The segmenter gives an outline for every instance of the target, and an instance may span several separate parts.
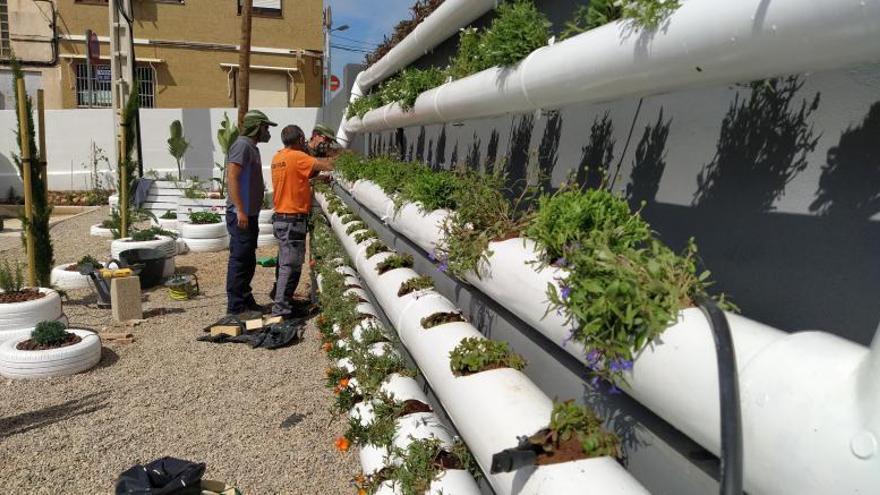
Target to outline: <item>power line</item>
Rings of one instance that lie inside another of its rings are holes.
[[[345,40],[349,42],[357,43],[359,44],[370,45],[375,47],[381,44],[369,41],[364,41],[351,38],[334,33],[331,36]]]
[[[353,52],[360,53],[370,53],[373,51],[355,47],[346,46],[331,44],[331,48],[336,49],[343,51]]]

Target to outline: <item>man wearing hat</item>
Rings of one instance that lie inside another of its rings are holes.
[[[337,141],[334,133],[329,127],[323,124],[317,124],[314,128],[308,144],[309,152],[312,156],[319,158],[325,158],[334,154],[332,147]]]
[[[227,293],[227,314],[239,314],[249,311],[262,311],[253,296],[251,284],[256,266],[256,252],[259,233],[258,218],[264,193],[264,185],[260,152],[256,144],[270,140],[269,126],[277,126],[262,111],[252,110],[245,115],[240,135],[230,147],[228,155],[227,176],[228,188],[226,222],[230,238],[229,254],[226,289]]]

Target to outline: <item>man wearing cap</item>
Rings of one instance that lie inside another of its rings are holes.
[[[262,311],[253,296],[251,284],[255,271],[257,242],[259,234],[258,217],[264,193],[261,158],[257,143],[268,142],[270,138],[269,127],[278,125],[270,120],[262,111],[250,110],[245,116],[240,136],[236,140],[230,147],[228,155],[227,175],[228,189],[226,221],[230,239],[230,250],[227,275],[227,314],[239,314],[249,311]]]
[[[293,306],[293,296],[301,275],[302,266],[305,260],[305,245],[312,200],[310,180],[321,172],[333,170],[333,159],[328,160],[310,156],[304,133],[300,126],[290,125],[282,129],[281,136],[284,148],[277,152],[272,161],[273,198],[275,213],[273,220],[274,237],[279,241],[278,263],[276,269],[276,282],[272,292],[273,302],[272,315],[287,318],[298,315]]]
[[[332,145],[336,143],[336,138],[332,130],[327,126],[323,124],[318,124],[314,127],[308,146],[308,151],[312,156],[317,157],[325,158],[333,155]]]

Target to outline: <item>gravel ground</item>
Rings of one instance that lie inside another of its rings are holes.
[[[145,321],[133,327],[113,327],[109,310],[97,310],[88,291],[73,291],[64,307],[72,325],[132,333],[137,341],[131,344],[105,343],[101,364],[89,372],[69,377],[31,381],[0,380],[0,485],[9,493],[112,493],[117,475],[129,467],[168,455],[208,464],[205,478],[227,481],[248,494],[340,494],[353,492],[348,480],[359,469],[355,453],[337,454],[332,440],[344,431],[343,421],[330,415],[331,393],[322,386],[327,361],[320,350],[319,333],[310,322],[303,343],[276,351],[254,350],[243,344],[213,344],[194,341],[204,327],[224,314],[226,252],[190,254],[176,258],[178,269],[198,273],[203,295],[194,301],[172,302],[161,289],[144,293]],[[88,253],[105,260],[109,254],[109,240],[90,237],[87,228],[106,216],[107,208],[68,220],[52,228],[57,264],[74,261]],[[260,303],[267,303],[274,270],[258,267],[254,288]],[[25,259],[18,239],[0,239],[0,259]],[[273,254],[274,248],[260,248],[259,254]],[[306,275],[297,292],[306,293]]]

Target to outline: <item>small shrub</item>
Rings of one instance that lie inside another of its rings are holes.
[[[346,224],[360,220],[356,215],[352,214],[347,214],[340,217],[340,222],[345,225]]]
[[[460,313],[454,312],[437,312],[422,319],[420,323],[424,329],[429,329],[443,324],[457,322],[464,322],[465,320]]]
[[[355,234],[353,238],[356,243],[360,244],[364,242],[369,239],[378,239],[378,236],[376,232],[372,230],[367,230],[362,232]]]
[[[420,204],[422,211],[429,212],[440,209],[455,209],[456,205],[454,198],[454,192],[458,186],[458,180],[454,173],[446,171],[434,171],[426,167],[418,166],[414,167],[410,163],[409,167],[414,168],[419,172],[413,174],[403,183],[399,193],[395,198],[395,203],[398,208],[405,202],[412,202]]]
[[[620,448],[617,436],[603,429],[601,421],[592,410],[571,401],[554,404],[549,428],[538,433],[529,438],[530,443],[541,446],[545,452],[552,453],[564,442],[575,440],[579,442],[584,455],[588,458],[608,456],[616,458],[620,457]]]
[[[90,255],[86,255],[81,258],[77,263],[77,267],[82,267],[88,265],[90,265],[96,268],[101,268],[104,266],[98,260]]]
[[[198,225],[211,224],[221,223],[222,219],[220,215],[216,213],[203,211],[199,211],[190,214],[189,219],[190,223]]]
[[[382,104],[398,103],[405,112],[412,109],[417,98],[421,93],[441,85],[445,78],[444,73],[436,68],[422,69],[410,68],[404,70],[394,77],[386,81],[380,89]]]
[[[368,259],[382,252],[388,252],[389,248],[382,242],[378,240],[376,240],[368,246],[366,251],[366,255]]]
[[[399,289],[398,296],[402,297],[413,292],[434,288],[433,281],[430,277],[421,276],[410,279],[404,282]]]
[[[589,6],[585,5],[579,6],[575,12],[573,19],[566,23],[565,27],[560,35],[560,39],[564,40],[619,19],[622,17],[622,9],[618,0],[591,0]]]
[[[509,346],[506,342],[502,342],[479,338],[464,338],[457,347],[450,352],[450,365],[454,375],[467,375],[498,368],[512,368],[518,370],[524,369],[526,362],[522,357],[510,351]]]
[[[551,23],[541,11],[539,11],[532,0],[516,0],[506,2],[500,5],[497,10],[497,15],[491,25],[483,34],[480,41],[482,55],[481,59],[486,68],[498,66],[503,67],[511,66],[521,61],[534,51],[541,47],[546,45],[551,35],[550,31]]]
[[[177,219],[177,213],[171,210],[168,210],[159,218],[169,220]]]
[[[365,230],[367,227],[363,222],[358,221],[348,224],[346,231],[346,235],[351,235],[355,232],[361,230]]]
[[[402,493],[407,494],[417,494],[426,493],[432,482],[437,479],[445,469],[464,469],[472,472],[476,470],[472,456],[462,444],[452,448],[452,452],[445,450],[440,441],[434,438],[414,440],[406,449],[395,449],[395,453],[401,462],[392,469],[389,479],[395,479]]]
[[[7,260],[3,260],[0,266],[0,289],[6,293],[14,293],[21,292],[24,287],[23,265],[17,261],[13,264],[10,264]]]
[[[377,265],[376,269],[379,275],[381,275],[391,270],[401,268],[411,268],[413,265],[413,260],[412,256],[408,255],[395,254],[388,257]]]
[[[681,0],[623,0],[621,4],[622,6],[622,17],[630,19],[637,25],[649,29],[654,29],[660,26],[661,23],[681,6]]]
[[[56,321],[44,321],[37,324],[31,335],[31,339],[36,343],[40,345],[49,346],[63,343],[67,338],[68,333],[63,323]]]

